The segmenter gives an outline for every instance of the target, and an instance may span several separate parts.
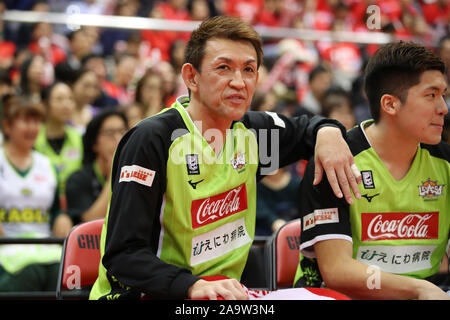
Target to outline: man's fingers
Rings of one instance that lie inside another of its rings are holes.
[[[241,285],[237,280],[233,279],[230,281],[225,283],[225,285],[226,289],[230,292],[233,298],[231,299],[236,300],[244,300],[248,299],[248,295],[247,294]],[[225,297],[224,298],[228,300],[228,299],[229,298]]]
[[[358,186],[362,181],[362,177],[360,172],[356,165],[356,164],[353,163],[350,168],[351,168],[351,173],[349,177],[350,184],[354,194],[357,199],[361,199],[361,195]]]
[[[334,193],[338,198],[342,198],[343,196],[336,174],[333,168],[329,169],[331,170],[326,171],[327,178],[330,185]]]
[[[345,166],[342,168],[337,170],[337,175],[338,183],[342,192],[344,197],[349,204],[353,204],[353,197],[350,190],[350,186],[348,176],[346,171],[346,167]]]
[[[233,279],[225,279],[227,280],[222,280],[207,282],[203,280],[198,281],[193,285],[195,286],[191,292],[189,297],[193,299],[204,298],[211,300],[217,300],[219,296],[227,300],[245,300],[249,298],[245,291],[237,280]]]
[[[355,176],[356,171],[352,170],[350,165],[346,165],[340,169],[336,169],[332,167],[325,169],[328,180],[331,187],[335,195],[339,198],[344,197],[349,204],[353,204],[353,193],[357,199],[360,199],[361,197],[358,186],[357,178]],[[360,174],[358,179],[361,179]]]
[[[317,185],[322,180],[323,172],[323,168],[319,160],[317,159],[315,159],[315,165],[314,178],[313,185]]]

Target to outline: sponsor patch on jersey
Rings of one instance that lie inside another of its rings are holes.
[[[438,198],[438,197],[442,195],[443,189],[445,185],[439,185],[437,181],[438,180],[434,181],[429,178],[424,182],[421,183],[423,184],[418,186],[419,190],[419,196],[426,200],[434,200]]]
[[[214,259],[240,247],[252,242],[252,241],[246,229],[245,223],[245,219],[242,218],[235,221],[228,223],[213,230],[192,238],[192,244],[190,261],[192,266]]]
[[[361,241],[393,240],[396,239],[438,239],[439,223],[439,212],[413,213],[391,212],[385,213],[362,213],[361,218],[362,228],[361,237]]]
[[[360,246],[355,259],[366,264],[378,266],[382,271],[399,274],[414,272],[431,268],[431,257],[437,246],[430,245],[400,246],[377,245],[375,246]]]
[[[314,212],[304,216],[303,219],[303,226],[302,230],[305,231],[314,227],[315,225],[331,223],[338,223],[339,219],[338,208],[329,208],[327,209],[322,209],[314,210]]]
[[[244,168],[246,164],[245,155],[245,153],[237,152],[237,153],[234,157],[231,162],[232,165],[235,170],[240,170]]]
[[[374,189],[375,187],[373,179],[372,171],[370,170],[364,170],[366,171],[361,171],[362,179],[363,184],[365,189]]]
[[[219,220],[230,216],[247,209],[247,195],[245,183],[234,188],[219,194],[205,198],[192,201],[191,208],[192,228],[195,229],[209,224]]]
[[[122,166],[121,171],[119,182],[136,182],[146,186],[151,187],[155,176],[156,172],[152,170],[136,165],[129,166]]]
[[[199,165],[199,159],[198,154],[186,154],[186,163],[188,175],[198,175],[200,174]]]
[[[66,151],[65,155],[69,160],[73,160],[81,158],[82,155],[79,149],[77,148],[71,148]]]

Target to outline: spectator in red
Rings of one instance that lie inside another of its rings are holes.
[[[112,82],[103,82],[103,89],[112,97],[118,100],[119,104],[125,105],[133,101],[133,93],[131,88],[132,82],[136,69],[138,65],[138,61],[136,57],[130,54],[126,53],[122,53],[117,55],[115,61],[116,63]]]
[[[235,16],[239,17],[246,22],[250,24],[255,24],[257,20],[259,14],[262,10],[264,6],[264,0],[227,0],[225,3],[225,14],[231,16]]]
[[[262,25],[270,27],[281,27],[281,19],[284,12],[284,7],[285,9],[284,2],[286,1],[269,0],[265,0],[263,8],[261,9],[256,18],[255,25]]]
[[[53,36],[52,25],[46,22],[40,22],[35,24],[34,24],[31,32],[31,36],[32,40],[28,46],[28,49],[34,54],[42,54],[54,66],[61,62],[66,61],[66,54],[63,49],[54,43],[52,37]]]
[[[447,0],[442,0],[428,1],[420,0],[419,2],[423,12],[424,18],[426,19],[427,23],[435,25],[438,24],[446,24],[448,29],[450,18],[450,2]]]
[[[14,55],[16,48],[16,44],[15,46],[14,42],[10,41],[4,39],[4,23],[2,19],[0,19],[0,68],[4,68],[6,69],[12,66],[13,62]],[[6,9],[6,5],[2,2],[0,2],[0,15],[2,15]]]
[[[302,14],[304,21],[306,27],[311,29],[320,30],[330,30],[334,17],[333,9],[334,3],[327,3],[330,1],[322,0],[304,0],[304,8]]]
[[[334,71],[337,80],[341,86],[348,90],[351,88],[351,83],[360,73],[361,67],[363,62],[361,52],[359,47],[356,43],[350,42],[342,42],[320,41],[317,44],[320,55],[324,61],[329,62]],[[332,26],[332,31],[338,32],[341,31],[346,31],[346,21],[343,19],[335,19]]]
[[[187,41],[189,38],[189,32],[179,32],[164,30],[161,31],[157,30],[143,30],[141,33],[142,39],[148,42],[152,49],[159,50],[161,60],[166,61],[170,61],[170,47],[175,40],[180,38]],[[156,2],[150,12],[149,16],[150,18],[170,20],[190,20],[190,15],[187,9],[187,0],[169,0],[166,2]]]

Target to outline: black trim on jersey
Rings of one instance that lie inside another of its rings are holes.
[[[435,145],[421,144],[422,148],[429,151],[432,156],[446,160],[448,162],[450,162],[450,145],[446,143],[441,141],[439,144]]]
[[[315,167],[313,158],[311,158],[305,170],[304,176],[301,183],[299,192],[300,200],[299,211],[302,221],[302,228],[300,236],[301,245],[308,242],[314,242],[317,237],[325,235],[334,235],[339,234],[352,237],[349,212],[349,205],[344,198],[337,198],[334,193],[327,179],[323,179],[318,185],[313,186],[314,174]],[[305,221],[305,216],[314,212],[314,210],[328,209],[337,207],[339,216],[339,223],[320,224],[306,230],[303,229]],[[359,126],[348,131],[347,138],[353,157],[371,147],[370,146],[364,134]]]
[[[319,116],[315,116],[310,119],[305,115],[298,117],[289,118],[280,114],[276,115],[284,122],[284,128],[276,125],[273,117],[265,112],[248,111],[240,121],[248,128],[252,129],[256,135],[259,153],[258,157],[259,161],[257,180],[262,179],[267,173],[263,172],[263,169],[267,169],[273,168],[273,162],[266,162],[275,156],[269,153],[272,151],[272,138],[273,130],[277,131],[279,135],[279,140],[275,140],[278,145],[273,149],[278,150],[278,164],[274,170],[285,166],[295,162],[301,159],[308,159],[313,153],[316,140],[317,131],[324,126],[333,126],[339,128],[344,138],[346,138],[346,130],[339,122],[333,119],[329,119]],[[267,146],[264,151],[261,142]]]

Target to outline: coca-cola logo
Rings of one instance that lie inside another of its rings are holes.
[[[413,213],[403,213],[396,212],[392,213],[362,213],[362,231],[361,240],[364,241],[386,240],[403,239],[437,239],[438,237],[439,212]]]
[[[203,226],[232,215],[247,209],[247,194],[245,184],[242,184],[234,188],[225,192],[210,197],[192,201],[191,209],[192,225],[193,229]]]

